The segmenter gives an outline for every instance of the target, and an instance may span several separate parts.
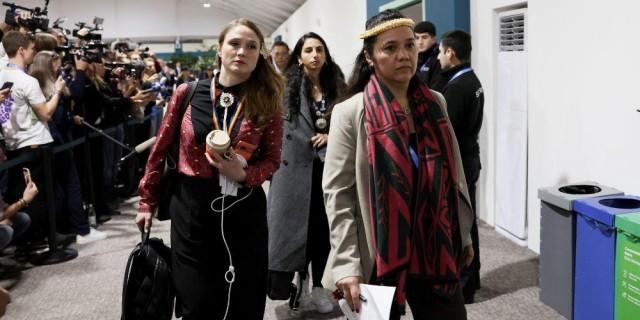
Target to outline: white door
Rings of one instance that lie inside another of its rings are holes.
[[[526,26],[526,8],[500,13],[499,18],[500,37],[498,53],[496,123],[496,226],[498,231],[515,241],[524,245],[527,238],[527,219],[526,210],[527,180],[527,75]]]

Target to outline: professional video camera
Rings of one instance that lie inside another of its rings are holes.
[[[141,77],[145,67],[144,63],[136,62],[126,63],[112,62],[108,62],[104,64],[106,69],[105,76],[106,80],[112,79],[113,80],[123,80],[128,77],[139,80]]]
[[[108,49],[108,45],[101,42],[101,34],[97,33],[97,31],[101,31],[104,19],[94,16],[93,25],[88,27],[88,23],[82,22],[76,23],[78,29],[74,29],[72,33],[74,37],[81,39],[83,43],[81,47],[74,47],[69,45],[65,46],[58,46],[55,50],[63,55],[63,64],[75,64],[74,57],[77,56],[90,63],[102,62],[103,55],[106,49]]]
[[[150,50],[149,47],[143,47],[145,48],[139,47],[138,46],[138,51],[141,59],[143,59],[143,60],[149,57],[150,57],[149,50]]]
[[[73,30],[72,33],[73,36],[79,39],[87,41],[99,41],[102,39],[100,34],[96,32],[103,30],[102,25],[105,19],[97,17],[94,17],[93,24],[92,28],[88,23],[82,22],[75,23],[78,28]]]
[[[105,50],[108,46],[100,41],[90,41],[79,48],[70,46],[57,46],[56,51],[63,55],[63,64],[75,64],[74,56],[77,56],[81,58],[90,63],[98,63],[102,62],[102,58]]]
[[[3,6],[9,7],[6,12],[5,17],[5,23],[12,26],[16,27],[20,26],[24,27],[33,32],[39,30],[44,31],[48,30],[49,20],[47,16],[49,0],[45,0],[45,5],[43,10],[39,6],[32,9],[17,5],[15,3],[3,2]],[[31,13],[31,17],[25,20],[19,19],[18,16],[17,9]]]
[[[146,58],[151,56],[149,47],[143,47],[141,43],[133,43],[129,41],[125,40],[119,40],[112,43],[111,49],[117,52],[122,53],[128,54],[132,52],[137,51],[141,59],[143,60]]]
[[[65,41],[65,45],[68,44],[69,38],[70,34],[71,36],[71,32],[69,29],[65,29],[62,25],[64,23],[69,19],[65,17],[60,17],[55,20],[51,28],[52,32],[55,35],[58,31],[63,36]]]

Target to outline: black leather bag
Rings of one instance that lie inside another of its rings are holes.
[[[129,256],[124,277],[121,320],[172,320],[175,292],[171,276],[171,249],[164,244],[161,238],[149,238],[149,233],[143,233],[141,242],[137,244]]]
[[[171,216],[169,208],[171,198],[179,181],[178,165],[179,151],[179,133],[180,125],[175,128],[176,132],[176,142],[171,145],[167,154],[165,162],[165,168],[159,184],[160,190],[160,196],[157,207],[157,213],[156,218],[161,221],[165,220],[169,220]],[[180,124],[184,115],[186,108],[194,94],[197,85],[197,81],[188,82],[187,96],[183,99],[182,98],[179,108],[179,114]]]
[[[292,281],[294,277],[294,272],[279,271],[269,270],[268,273],[268,297],[272,300],[285,300],[290,299],[294,294],[295,296],[296,289],[295,285],[293,285]]]

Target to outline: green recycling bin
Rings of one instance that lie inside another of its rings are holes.
[[[615,223],[617,230],[615,280],[615,319],[620,320],[636,320],[640,318],[640,213],[618,215]]]

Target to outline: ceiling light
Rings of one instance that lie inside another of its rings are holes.
[[[204,3],[203,2],[203,7],[206,8],[210,8],[211,6],[212,5],[208,2]]]

